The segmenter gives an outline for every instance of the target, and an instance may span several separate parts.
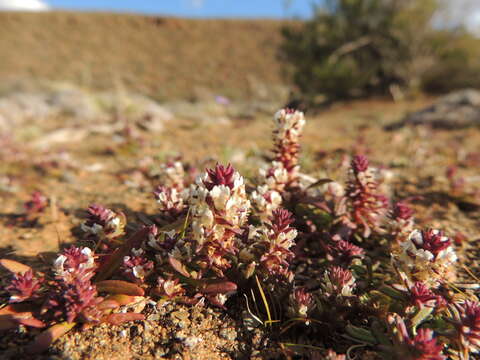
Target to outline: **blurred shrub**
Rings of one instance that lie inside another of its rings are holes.
[[[423,89],[424,84],[430,88],[448,88],[450,79],[438,79],[450,71],[457,71],[461,73],[457,79],[458,85],[471,81],[472,77],[463,72],[472,55],[470,49],[472,45],[465,37],[465,44],[459,43],[452,46],[452,41],[456,41],[455,34],[435,29],[432,21],[440,6],[439,0],[328,0],[321,6],[315,6],[315,16],[300,27],[287,27],[283,29],[284,41],[282,50],[287,59],[293,66],[294,80],[304,94],[313,97],[322,94],[330,99],[347,98],[389,93],[395,96],[407,92],[412,93]],[[472,36],[468,40],[475,41]]]
[[[435,64],[426,71],[423,77],[423,86],[424,90],[432,93],[443,93],[457,89],[468,87],[480,88],[480,39],[460,29],[458,31],[452,32],[439,32],[433,42],[437,56]]]

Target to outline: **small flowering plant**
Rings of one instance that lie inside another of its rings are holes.
[[[386,347],[387,356],[392,355],[392,358],[397,359],[426,360],[446,360],[447,358],[443,353],[443,346],[434,335],[433,330],[426,328],[419,329],[415,336],[410,335],[406,326],[402,318],[397,315],[390,315],[388,319],[393,335],[393,345],[390,347]]]
[[[85,222],[81,224],[81,229],[86,233],[94,236],[105,237],[109,239],[113,239],[124,235],[124,228],[126,224],[126,219],[123,213],[117,213],[101,205],[93,204],[87,209],[87,217]]]
[[[476,354],[480,353],[480,303],[477,301],[467,300],[459,303],[455,303],[450,306],[451,319],[450,317],[449,320],[455,327],[455,331],[453,337],[458,345],[460,351],[461,359],[468,359],[470,354]]]
[[[388,204],[387,198],[378,191],[378,183],[375,178],[373,171],[369,166],[369,161],[365,156],[356,155],[351,162],[350,177],[346,190],[346,195],[349,200],[348,218],[353,227],[360,230],[363,236],[368,238],[373,231],[378,232],[384,231],[381,227],[387,212]]]
[[[273,141],[274,143],[272,160],[268,167],[264,168],[259,171],[260,179],[258,187],[251,195],[252,202],[256,213],[262,220],[266,220],[271,216],[273,211],[279,207],[283,201],[291,199],[291,194],[299,191],[301,187],[298,161],[299,157],[300,145],[299,141],[305,124],[305,120],[303,112],[288,108],[277,111],[274,117],[274,122]]]
[[[59,336],[68,331],[77,324],[97,324],[102,322],[116,324],[126,321],[144,319],[143,315],[135,313],[124,314],[115,312],[122,306],[134,301],[132,295],[143,295],[145,291],[131,283],[116,280],[95,282],[93,280],[99,269],[94,252],[88,247],[81,248],[73,246],[63,251],[55,260],[49,274],[36,273],[29,267],[11,260],[1,259],[1,264],[13,274],[10,284],[5,289],[9,294],[9,304],[0,310],[0,323],[3,329],[13,328],[19,325],[46,329],[30,345],[27,351],[34,353],[43,351]],[[116,297],[122,294],[125,296],[117,302]],[[100,296],[100,292],[107,296]]]
[[[441,283],[455,280],[456,276],[454,266],[457,260],[457,256],[453,247],[452,242],[442,231],[433,229],[417,230],[412,231],[405,242],[401,243],[401,247],[399,251],[392,254],[395,267],[401,272],[405,273],[410,280],[424,282],[427,287],[432,288],[438,287]]]
[[[391,218],[390,227],[390,231],[391,235],[398,244],[402,243],[407,240],[408,235],[414,230],[414,216],[413,218],[414,211],[407,203],[399,201],[395,204],[390,216]]]
[[[308,350],[319,358],[344,359],[357,349],[356,342],[369,346],[369,351],[380,351],[386,359],[423,360],[468,359],[468,355],[480,352],[480,307],[472,287],[464,293],[457,292],[456,273],[457,255],[452,241],[441,230],[416,230],[413,212],[406,202],[392,202],[383,195],[375,172],[366,156],[358,155],[345,162],[349,177],[345,183],[327,179],[306,179],[299,166],[300,140],[306,119],[301,111],[285,108],[274,115],[273,154],[268,165],[259,171],[261,177],[251,183],[229,164],[217,164],[201,173],[195,179],[179,159],[167,161],[152,178],[157,210],[141,219],[149,226],[128,224],[124,214],[97,204],[90,205],[81,228],[86,235],[84,243],[67,248],[58,254],[49,271],[42,273],[12,260],[0,259],[1,263],[12,275],[0,293],[5,295],[5,306],[0,308],[0,330],[13,331],[19,326],[42,329],[28,349],[31,353],[43,351],[57,338],[75,327],[85,328],[99,323],[114,324],[143,319],[142,308],[146,302],[157,301],[157,307],[174,302],[198,306],[214,306],[221,309],[245,307],[240,312],[248,331],[261,326],[284,348],[298,335],[297,326],[302,326],[302,334],[313,334],[312,343],[327,344],[333,348],[327,352],[310,345]],[[28,208],[33,213],[42,212],[46,203],[36,195]]]

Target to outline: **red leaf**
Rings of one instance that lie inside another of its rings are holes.
[[[43,328],[47,325],[45,323],[37,319],[33,318],[20,318],[16,320],[19,322],[17,323],[30,327],[39,328]]]
[[[202,290],[202,293],[207,294],[212,294],[214,295],[219,294],[223,294],[233,292],[237,290],[237,286],[235,283],[227,281],[222,281],[224,282],[219,282],[207,284],[205,286]]]
[[[139,320],[145,320],[145,316],[143,314],[135,313],[116,313],[114,314],[110,314],[103,318],[103,321],[109,323],[113,325],[119,325],[125,322]]]
[[[39,320],[33,317],[32,313],[28,312],[23,312],[25,313],[5,314],[0,315],[0,331],[12,329],[16,327],[21,324],[26,326],[38,328],[42,328],[46,326],[46,324]]]
[[[26,349],[27,353],[32,354],[37,354],[43,352],[48,349],[50,345],[73,328],[77,323],[70,323],[64,322],[52,326],[38,335],[33,342],[28,345]]]
[[[97,283],[96,285],[98,292],[106,292],[112,294],[121,294],[133,296],[144,296],[145,293],[143,289],[136,284],[120,280],[105,280]]]
[[[112,300],[116,302],[121,306],[132,304],[139,301],[142,298],[140,298],[133,296],[121,294],[116,294],[114,295],[110,295],[105,299],[108,300]]]
[[[110,299],[108,299],[101,302],[101,303],[97,305],[97,307],[100,311],[111,310],[118,308],[120,305],[117,301]]]
[[[188,278],[192,277],[191,276],[188,272],[183,264],[172,256],[169,256],[169,260],[168,258],[170,264],[173,269],[182,275]]]
[[[18,273],[23,274],[30,270],[33,270],[28,266],[13,260],[7,259],[0,259],[0,265],[2,266],[9,271],[13,273]]]

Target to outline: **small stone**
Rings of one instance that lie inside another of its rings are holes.
[[[165,356],[168,352],[168,350],[164,347],[160,346],[156,348],[154,354],[155,358],[159,358]]]
[[[183,341],[186,347],[187,346],[189,348],[194,348],[198,343],[202,341],[202,339],[198,337],[193,336],[189,336],[191,337],[188,337]]]
[[[156,314],[152,314],[147,317],[147,320],[152,321],[159,321],[160,319],[160,317],[161,315],[157,313]]]
[[[234,341],[237,337],[237,335],[236,331],[232,328],[224,328],[219,331],[219,336],[225,339],[230,341]]]

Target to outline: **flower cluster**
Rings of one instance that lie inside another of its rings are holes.
[[[291,249],[294,244],[294,241],[297,235],[297,230],[290,226],[294,222],[293,214],[286,210],[279,208],[274,211],[269,221],[265,223],[263,227],[258,230],[254,246],[259,250],[260,258],[259,260],[260,268],[265,277],[284,278],[290,281],[294,278],[289,268],[291,260],[295,257]]]
[[[9,302],[14,303],[36,300],[40,297],[40,293],[42,285],[45,279],[36,277],[31,269],[23,273],[16,273],[10,283],[6,288],[10,295]]]
[[[446,236],[441,231],[433,229],[428,229],[423,231],[417,230],[412,231],[405,242],[401,243],[401,248],[397,253],[393,253],[394,264],[400,271],[405,273],[410,280],[415,281],[422,281],[429,287],[438,287],[441,282],[450,281],[455,279],[454,263],[458,260],[450,239]]]
[[[355,279],[350,271],[337,266],[332,266],[325,271],[323,280],[321,292],[323,297],[328,298],[336,298],[349,297],[353,296],[353,293],[356,286]]]
[[[160,166],[160,170],[159,179],[161,185],[170,188],[175,188],[180,193],[185,187],[185,170],[183,165],[181,161],[175,160],[173,161],[168,161]]]
[[[246,195],[244,181],[240,174],[234,170],[231,164],[225,167],[218,164],[214,169],[208,169],[205,174],[197,178],[196,184],[191,187],[189,200],[190,212],[192,217],[190,237],[195,248],[195,252],[200,255],[199,264],[202,268],[211,269],[220,274],[232,265],[227,257],[227,254],[236,254],[237,250],[235,242],[235,236],[240,233],[247,220],[250,207],[250,203]]]
[[[178,240],[178,234],[175,230],[167,231],[159,231],[156,225],[149,226],[148,240],[147,238],[147,245],[156,251],[156,255],[162,257],[166,256],[171,250],[173,250]]]
[[[154,265],[152,261],[148,260],[145,256],[145,251],[140,248],[131,250],[131,255],[124,257],[123,262],[122,268],[124,276],[131,281],[136,282],[143,283],[148,275],[152,272]]]
[[[392,286],[403,295],[406,301],[406,306],[405,311],[408,313],[413,313],[417,309],[427,308],[436,309],[444,308],[446,305],[446,300],[442,296],[435,293],[435,292],[422,282],[418,281],[413,282],[408,279],[405,274],[399,274],[405,285],[395,284]]]
[[[52,315],[55,319],[65,319],[69,322],[80,321],[99,321],[101,314],[95,307],[104,299],[97,296],[96,286],[91,282],[96,266],[93,253],[90,248],[78,248],[73,246],[64,251],[54,262],[53,269],[56,276],[56,280],[49,294],[45,307]]]
[[[441,296],[434,294],[424,283],[420,282],[416,282],[410,286],[409,291],[409,300],[410,304],[415,306],[419,308],[426,307],[430,307],[434,308],[438,305],[443,303]]]
[[[261,220],[265,221],[271,216],[273,211],[281,205],[283,197],[287,196],[285,192],[292,192],[298,190],[300,185],[299,178],[299,170],[298,159],[300,147],[299,141],[305,122],[304,113],[287,108],[278,111],[274,117],[275,128],[273,133],[274,143],[274,147],[273,151],[274,155],[272,162],[268,167],[260,170],[260,184],[251,196],[253,205]]]
[[[312,308],[314,304],[313,297],[306,289],[302,287],[298,287],[293,290],[289,297],[289,312],[291,317],[294,318],[296,317],[305,318],[307,317],[309,312]]]
[[[126,224],[125,216],[121,213],[118,214],[109,209],[97,204],[91,204],[87,210],[87,219],[81,226],[82,230],[88,234],[100,236],[103,235],[110,239],[118,237],[124,234],[124,228]]]
[[[272,216],[274,210],[280,207],[282,203],[282,198],[279,192],[270,188],[269,185],[263,185],[258,187],[251,195],[252,204],[256,211],[261,221],[265,221]]]
[[[161,217],[168,221],[173,221],[184,212],[186,206],[185,202],[188,192],[185,187],[186,181],[185,170],[183,164],[179,161],[170,161],[161,165],[159,180],[160,180],[160,184],[154,192],[154,195],[157,201]]]
[[[158,207],[160,212],[160,216],[165,219],[171,221],[178,218],[185,210],[185,196],[188,194],[184,191],[180,191],[175,187],[168,187],[161,185],[154,191],[154,195],[158,204]]]
[[[335,235],[327,246],[327,256],[329,260],[341,266],[348,266],[352,263],[355,258],[359,259],[363,258],[365,253],[363,249]]]
[[[405,241],[408,236],[414,229],[414,219],[413,215],[414,211],[407,204],[403,202],[397,202],[394,206],[391,216],[391,227],[390,231],[392,236],[396,241],[397,243],[401,243]]]
[[[453,316],[451,320],[455,326],[457,335],[458,341],[462,349],[462,354],[475,353],[480,353],[480,302],[467,300],[463,302],[454,304],[451,309]],[[466,355],[464,358],[468,358]]]
[[[395,334],[394,353],[395,358],[413,360],[444,360],[447,358],[442,354],[443,350],[443,345],[438,343],[436,338],[434,336],[434,332],[430,329],[419,329],[414,337],[410,337],[403,319],[397,315],[391,315],[388,320]]]
[[[275,122],[274,139],[274,160],[277,164],[281,164],[281,168],[285,170],[287,177],[285,185],[286,190],[290,191],[297,188],[299,185],[299,172],[298,159],[300,147],[299,141],[303,128],[305,124],[305,120],[303,112],[288,108],[277,111],[274,117]]]
[[[157,286],[155,289],[156,294],[160,296],[164,296],[170,299],[181,296],[185,295],[185,290],[180,283],[178,279],[165,279],[161,277],[158,277],[157,282]]]
[[[346,190],[346,195],[349,200],[349,217],[354,227],[359,229],[362,233],[363,237],[368,238],[373,231],[377,232],[381,232],[381,226],[384,220],[387,210],[388,203],[386,197],[378,192],[378,184],[372,170],[369,166],[368,159],[364,156],[358,155],[351,161],[350,178]]]
[[[76,323],[90,324],[104,322],[115,324],[120,324],[126,321],[144,319],[143,315],[136,313],[113,313],[114,309],[118,309],[123,305],[128,305],[136,300],[134,295],[143,296],[144,291],[133,283],[117,280],[110,280],[93,283],[92,278],[97,275],[98,268],[94,253],[90,248],[71,246],[60,254],[54,261],[51,270],[51,274],[38,276],[34,275],[32,270],[27,266],[14,261],[3,259],[0,262],[6,269],[14,273],[14,277],[5,289],[10,295],[11,305],[2,309],[1,324],[3,330],[13,329],[20,324],[30,327],[43,328],[47,326],[52,326],[40,334],[29,346],[29,352],[43,352],[58,336],[58,332],[65,333],[74,327]],[[110,297],[106,298],[99,296],[99,291],[118,295],[117,301]],[[16,303],[22,303],[21,307],[16,308]]]

